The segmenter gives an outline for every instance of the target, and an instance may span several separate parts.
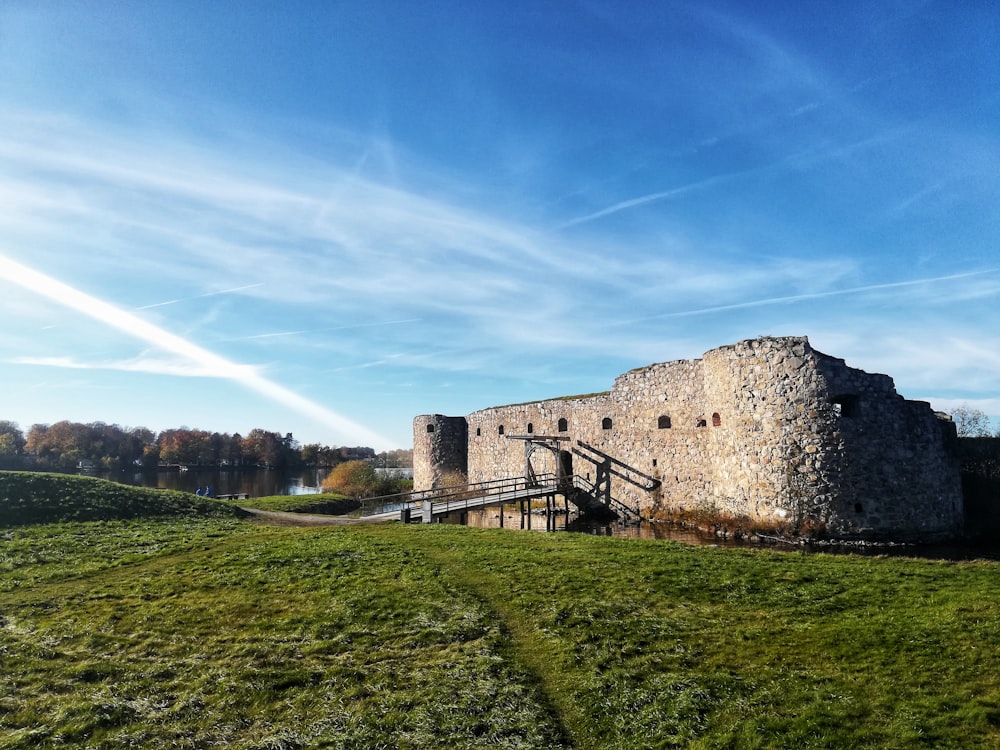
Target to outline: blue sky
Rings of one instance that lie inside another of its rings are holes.
[[[648,363],[698,356],[712,348],[761,335],[807,335],[815,347],[864,369],[893,375],[899,392],[946,410],[962,403],[1000,418],[1000,6],[990,2],[377,2],[107,2],[7,0],[0,10],[0,417],[28,426],[66,419],[163,428],[182,426],[244,434],[254,426],[293,434],[302,442],[393,448],[411,444],[411,417],[608,389],[617,374]]]

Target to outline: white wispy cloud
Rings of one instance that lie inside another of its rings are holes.
[[[78,290],[62,282],[0,255],[0,278],[73,310],[134,338],[178,356],[200,368],[214,369],[232,381],[269,399],[294,410],[304,416],[321,422],[343,435],[361,439],[381,448],[391,447],[391,443],[383,437],[329,409],[263,377],[255,368],[233,362],[168,331],[151,324],[129,312]]]
[[[774,317],[753,317],[751,312],[849,296],[920,294],[922,300],[988,298],[997,288],[988,271],[868,284],[864,260],[849,257],[749,253],[729,236],[704,246],[681,231],[612,240],[537,229],[481,206],[470,206],[420,187],[442,178],[415,172],[400,153],[392,153],[394,181],[381,182],[365,172],[367,159],[350,159],[346,165],[281,163],[263,158],[251,168],[232,151],[179,145],[167,135],[146,138],[96,129],[64,118],[56,124],[9,129],[0,157],[12,169],[0,182],[0,195],[20,196],[18,215],[2,214],[10,256],[49,269],[71,267],[67,274],[116,279],[114,311],[100,322],[164,349],[163,332],[180,331],[186,346],[169,350],[177,360],[71,357],[49,361],[50,367],[89,367],[193,375],[217,365],[239,373],[242,385],[314,417],[321,411],[263,377],[261,369],[237,364],[238,356],[214,359],[204,345],[191,349],[194,340],[255,346],[247,359],[280,361],[280,355],[257,356],[297,342],[331,353],[316,369],[326,374],[369,374],[377,369],[488,374],[508,368],[512,358],[536,358],[530,377],[558,383],[568,365],[547,365],[549,359],[588,364],[597,358],[631,358],[637,363],[669,359],[681,352],[696,355],[725,339],[687,331],[686,319],[733,312],[719,335],[749,336],[775,329]],[[881,138],[828,140],[746,172],[735,171],[621,201],[565,222],[561,227],[582,226],[606,216],[715,187],[746,176],[810,166],[892,140],[892,133]],[[160,332],[124,328],[114,323],[127,308]],[[819,317],[790,316],[792,333],[808,333]],[[35,245],[12,244],[17,236],[34,237]],[[413,349],[397,357],[402,342]],[[67,305],[51,293],[51,304]],[[327,423],[344,425],[338,414]]]
[[[648,320],[696,316],[736,310],[794,303],[827,298],[927,286],[940,283],[967,279],[997,273],[997,268],[935,277],[895,282],[891,282],[800,294],[748,300],[731,304],[712,306],[686,310],[668,312],[643,318],[624,321],[618,324],[623,325]]]

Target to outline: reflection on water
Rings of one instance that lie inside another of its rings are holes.
[[[501,509],[497,507],[468,511],[463,521],[470,527],[520,529],[545,532],[568,531],[599,536],[669,540],[690,544],[724,546],[746,546],[751,543],[742,540],[724,539],[708,534],[667,524],[646,522],[632,523],[615,522],[603,523],[580,519],[575,511],[565,512],[561,510],[547,515],[544,510],[536,508],[532,513],[521,514],[518,506],[503,506],[503,519],[501,523]],[[444,522],[463,523],[462,513]]]
[[[103,476],[114,481],[137,486],[194,492],[199,488],[210,487],[213,495],[236,494],[247,494],[250,498],[277,495],[296,495],[315,494],[321,491],[320,485],[328,470],[323,469],[309,469],[286,472],[271,470],[224,471],[217,469],[191,469],[186,471],[165,471],[128,473]]]
[[[664,540],[700,546],[762,548],[809,553],[848,554],[871,556],[912,557],[943,560],[1000,560],[1000,544],[988,542],[941,544],[829,544],[789,544],[768,543],[747,539],[720,538],[710,533],[682,528],[669,524],[643,521],[638,523],[597,523],[579,519],[576,513],[556,512],[546,519],[545,511],[537,509],[532,513],[522,516],[517,506],[504,506],[502,525],[500,509],[496,507],[467,511],[466,525],[485,528],[530,529],[534,531],[567,531],[602,536]],[[451,523],[461,523],[461,518],[455,518]]]

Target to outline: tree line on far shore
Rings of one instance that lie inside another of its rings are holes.
[[[153,470],[163,465],[180,465],[200,467],[289,469],[305,467],[331,468],[350,460],[366,460],[383,467],[408,467],[412,465],[412,450],[400,449],[377,454],[371,447],[328,446],[316,443],[301,445],[290,432],[285,435],[259,428],[252,429],[246,435],[212,432],[184,427],[154,432],[144,427],[127,427],[99,422],[85,424],[63,421],[51,425],[34,424],[25,433],[12,421],[0,420],[0,469],[52,471],[70,471],[82,466],[108,471],[131,469]]]

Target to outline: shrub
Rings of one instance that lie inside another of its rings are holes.
[[[412,489],[412,481],[391,474],[382,476],[365,460],[355,460],[340,464],[329,473],[322,483],[322,490],[327,493],[338,493],[350,498],[358,499],[399,493]]]
[[[342,463],[333,469],[323,481],[322,488],[324,492],[339,493],[353,498],[371,496],[375,494],[373,490],[378,482],[378,477],[372,466],[363,460],[355,460]]]

